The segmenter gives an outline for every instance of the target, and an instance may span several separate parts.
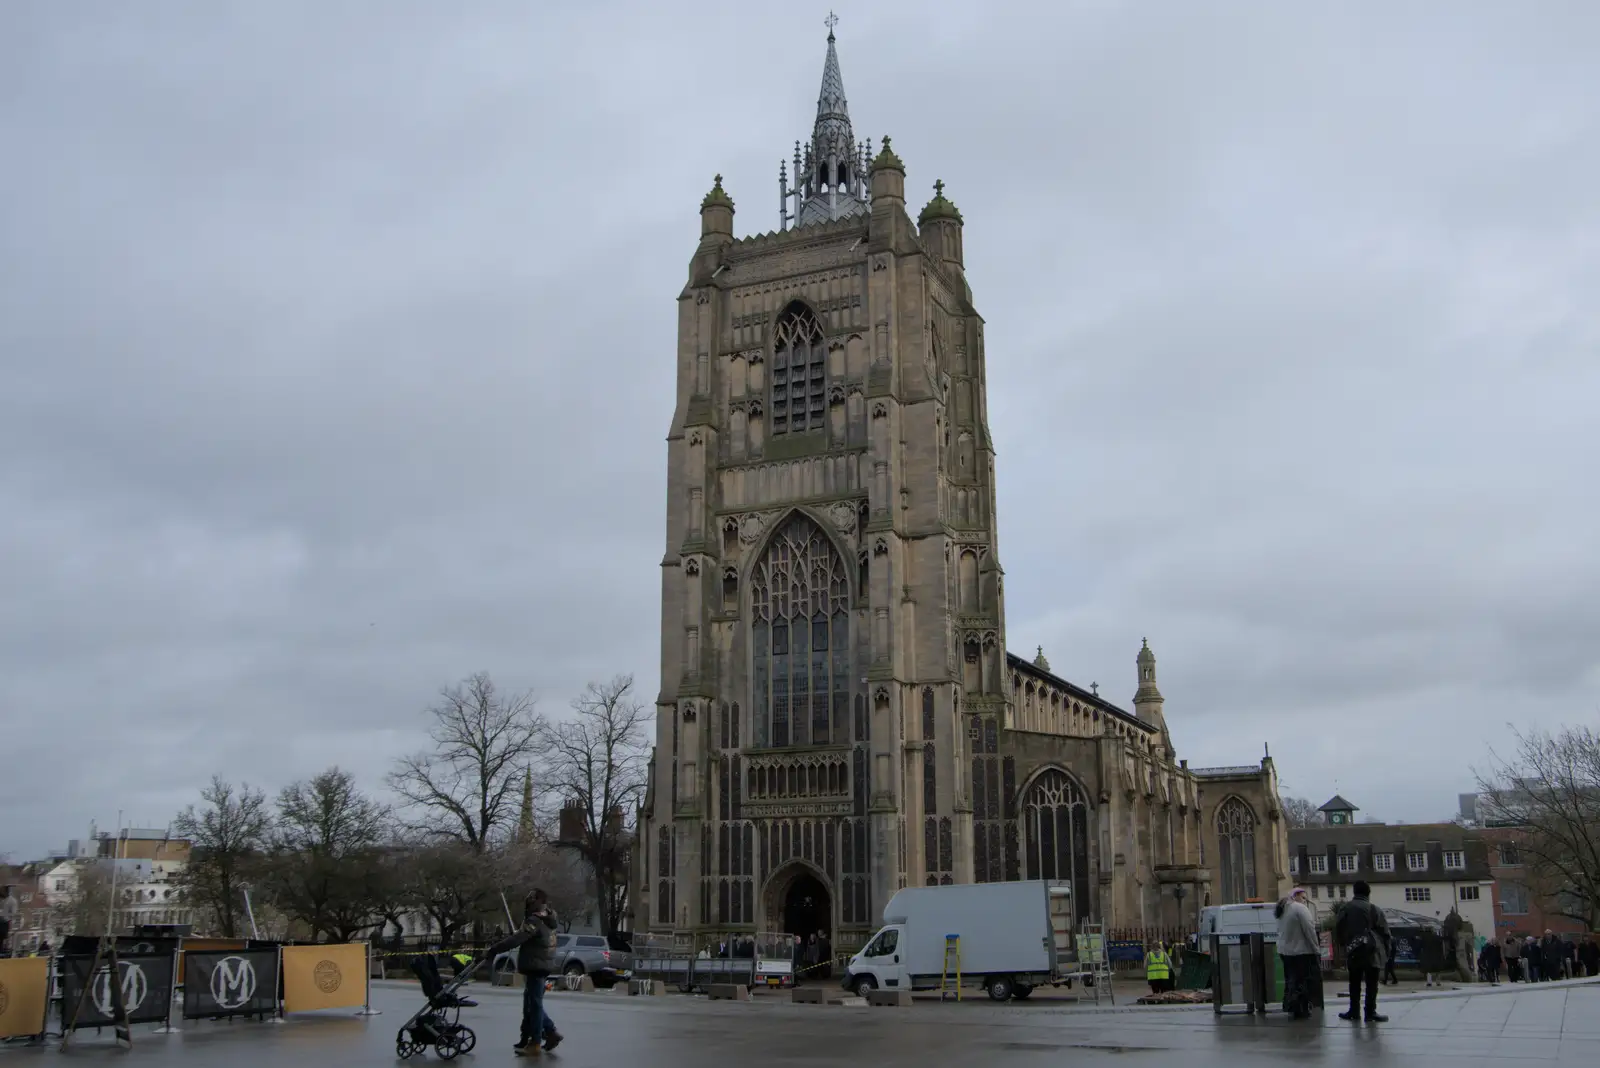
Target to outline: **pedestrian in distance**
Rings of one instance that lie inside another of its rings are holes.
[[[1490,940],[1484,946],[1479,955],[1479,968],[1482,979],[1492,986],[1499,986],[1499,975],[1502,951],[1498,942]]]
[[[1313,979],[1320,970],[1320,944],[1304,887],[1296,887],[1289,895],[1278,902],[1275,913],[1278,923],[1277,952],[1283,965],[1285,981],[1283,999],[1284,1009],[1295,1019],[1309,1019],[1314,1004]]]
[[[1444,943],[1439,933],[1426,926],[1419,935],[1418,951],[1419,965],[1425,977],[1425,986],[1430,987],[1437,985],[1439,973],[1443,970],[1445,955]]]
[[[12,894],[12,886],[6,885],[0,888],[0,957],[9,956],[9,939],[11,931],[17,924],[19,910],[17,900]]]
[[[1590,934],[1579,948],[1579,958],[1587,976],[1592,977],[1600,976],[1600,942],[1595,934]]]
[[[1539,944],[1540,962],[1540,973],[1542,981],[1555,981],[1563,978],[1563,967],[1565,956],[1560,939],[1548,928]]]
[[[490,959],[512,949],[517,949],[517,970],[524,978],[524,996],[520,1038],[513,1051],[518,1056],[533,1057],[554,1049],[563,1039],[544,1007],[546,981],[550,974],[558,920],[544,890],[535,888],[525,899],[523,927],[489,950]]]
[[[1392,936],[1382,909],[1370,902],[1371,888],[1363,879],[1353,883],[1353,898],[1340,909],[1335,926],[1335,940],[1344,948],[1349,972],[1349,1009],[1339,1017],[1351,1021],[1362,1019],[1369,1023],[1386,1023],[1388,1018],[1377,1013],[1377,991],[1380,968],[1390,959],[1393,951]]]

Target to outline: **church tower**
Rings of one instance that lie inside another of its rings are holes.
[[[668,436],[657,742],[640,828],[635,907],[640,930],[685,933],[829,932],[838,947],[855,946],[879,924],[886,900],[901,886],[973,881],[971,760],[987,743],[973,716],[1006,716],[1003,585],[996,540],[993,449],[987,425],[983,328],[964,275],[961,215],[940,182],[914,223],[906,208],[906,168],[885,136],[878,151],[855,138],[831,19],[811,136],[779,168],[779,229],[736,238],[734,201],[719,175],[701,203],[701,233],[679,301],[676,404]]]

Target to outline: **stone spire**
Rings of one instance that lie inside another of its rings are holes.
[[[1035,666],[1046,672],[1050,671],[1050,666],[1049,662],[1043,653],[1042,645],[1037,647],[1037,654],[1033,662]]]
[[[526,844],[532,842],[534,834],[533,791],[530,768],[525,773],[522,792],[522,801],[516,839],[521,844]]]
[[[789,189],[787,173],[780,164],[780,224],[802,226],[867,214],[870,195],[866,182],[870,153],[867,146],[859,145],[854,138],[833,30],[838,18],[830,13],[826,54],[813,131],[803,156],[797,141],[794,158],[794,189]],[[796,205],[791,212],[789,202],[792,197]]]
[[[1157,687],[1156,672],[1156,659],[1145,638],[1136,659],[1138,687],[1133,701],[1135,712],[1139,719],[1160,728],[1166,749],[1171,752],[1171,745],[1164,719],[1164,698]]]

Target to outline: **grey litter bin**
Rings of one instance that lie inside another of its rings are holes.
[[[1268,985],[1266,981],[1267,947],[1263,934],[1212,935],[1213,983],[1213,1005],[1215,1014],[1221,1014],[1226,1009],[1242,1010],[1247,1013],[1265,1014],[1268,995]]]

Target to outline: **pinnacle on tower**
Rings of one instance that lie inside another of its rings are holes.
[[[1042,650],[1042,645],[1037,647],[1037,654],[1033,662],[1035,666],[1046,672],[1050,671],[1050,665]]]
[[[949,219],[960,225],[963,221],[961,214],[955,205],[944,196],[944,184],[942,180],[934,182],[935,196],[921,211],[918,221],[920,226],[937,219]]]
[[[713,188],[703,198],[701,206],[702,211],[715,206],[727,207],[730,211],[734,209],[734,203],[722,186],[722,174],[715,175]]]
[[[892,149],[890,135],[884,135],[878,155],[872,160],[870,165],[873,172],[886,169],[897,170],[904,174],[904,163]]]

